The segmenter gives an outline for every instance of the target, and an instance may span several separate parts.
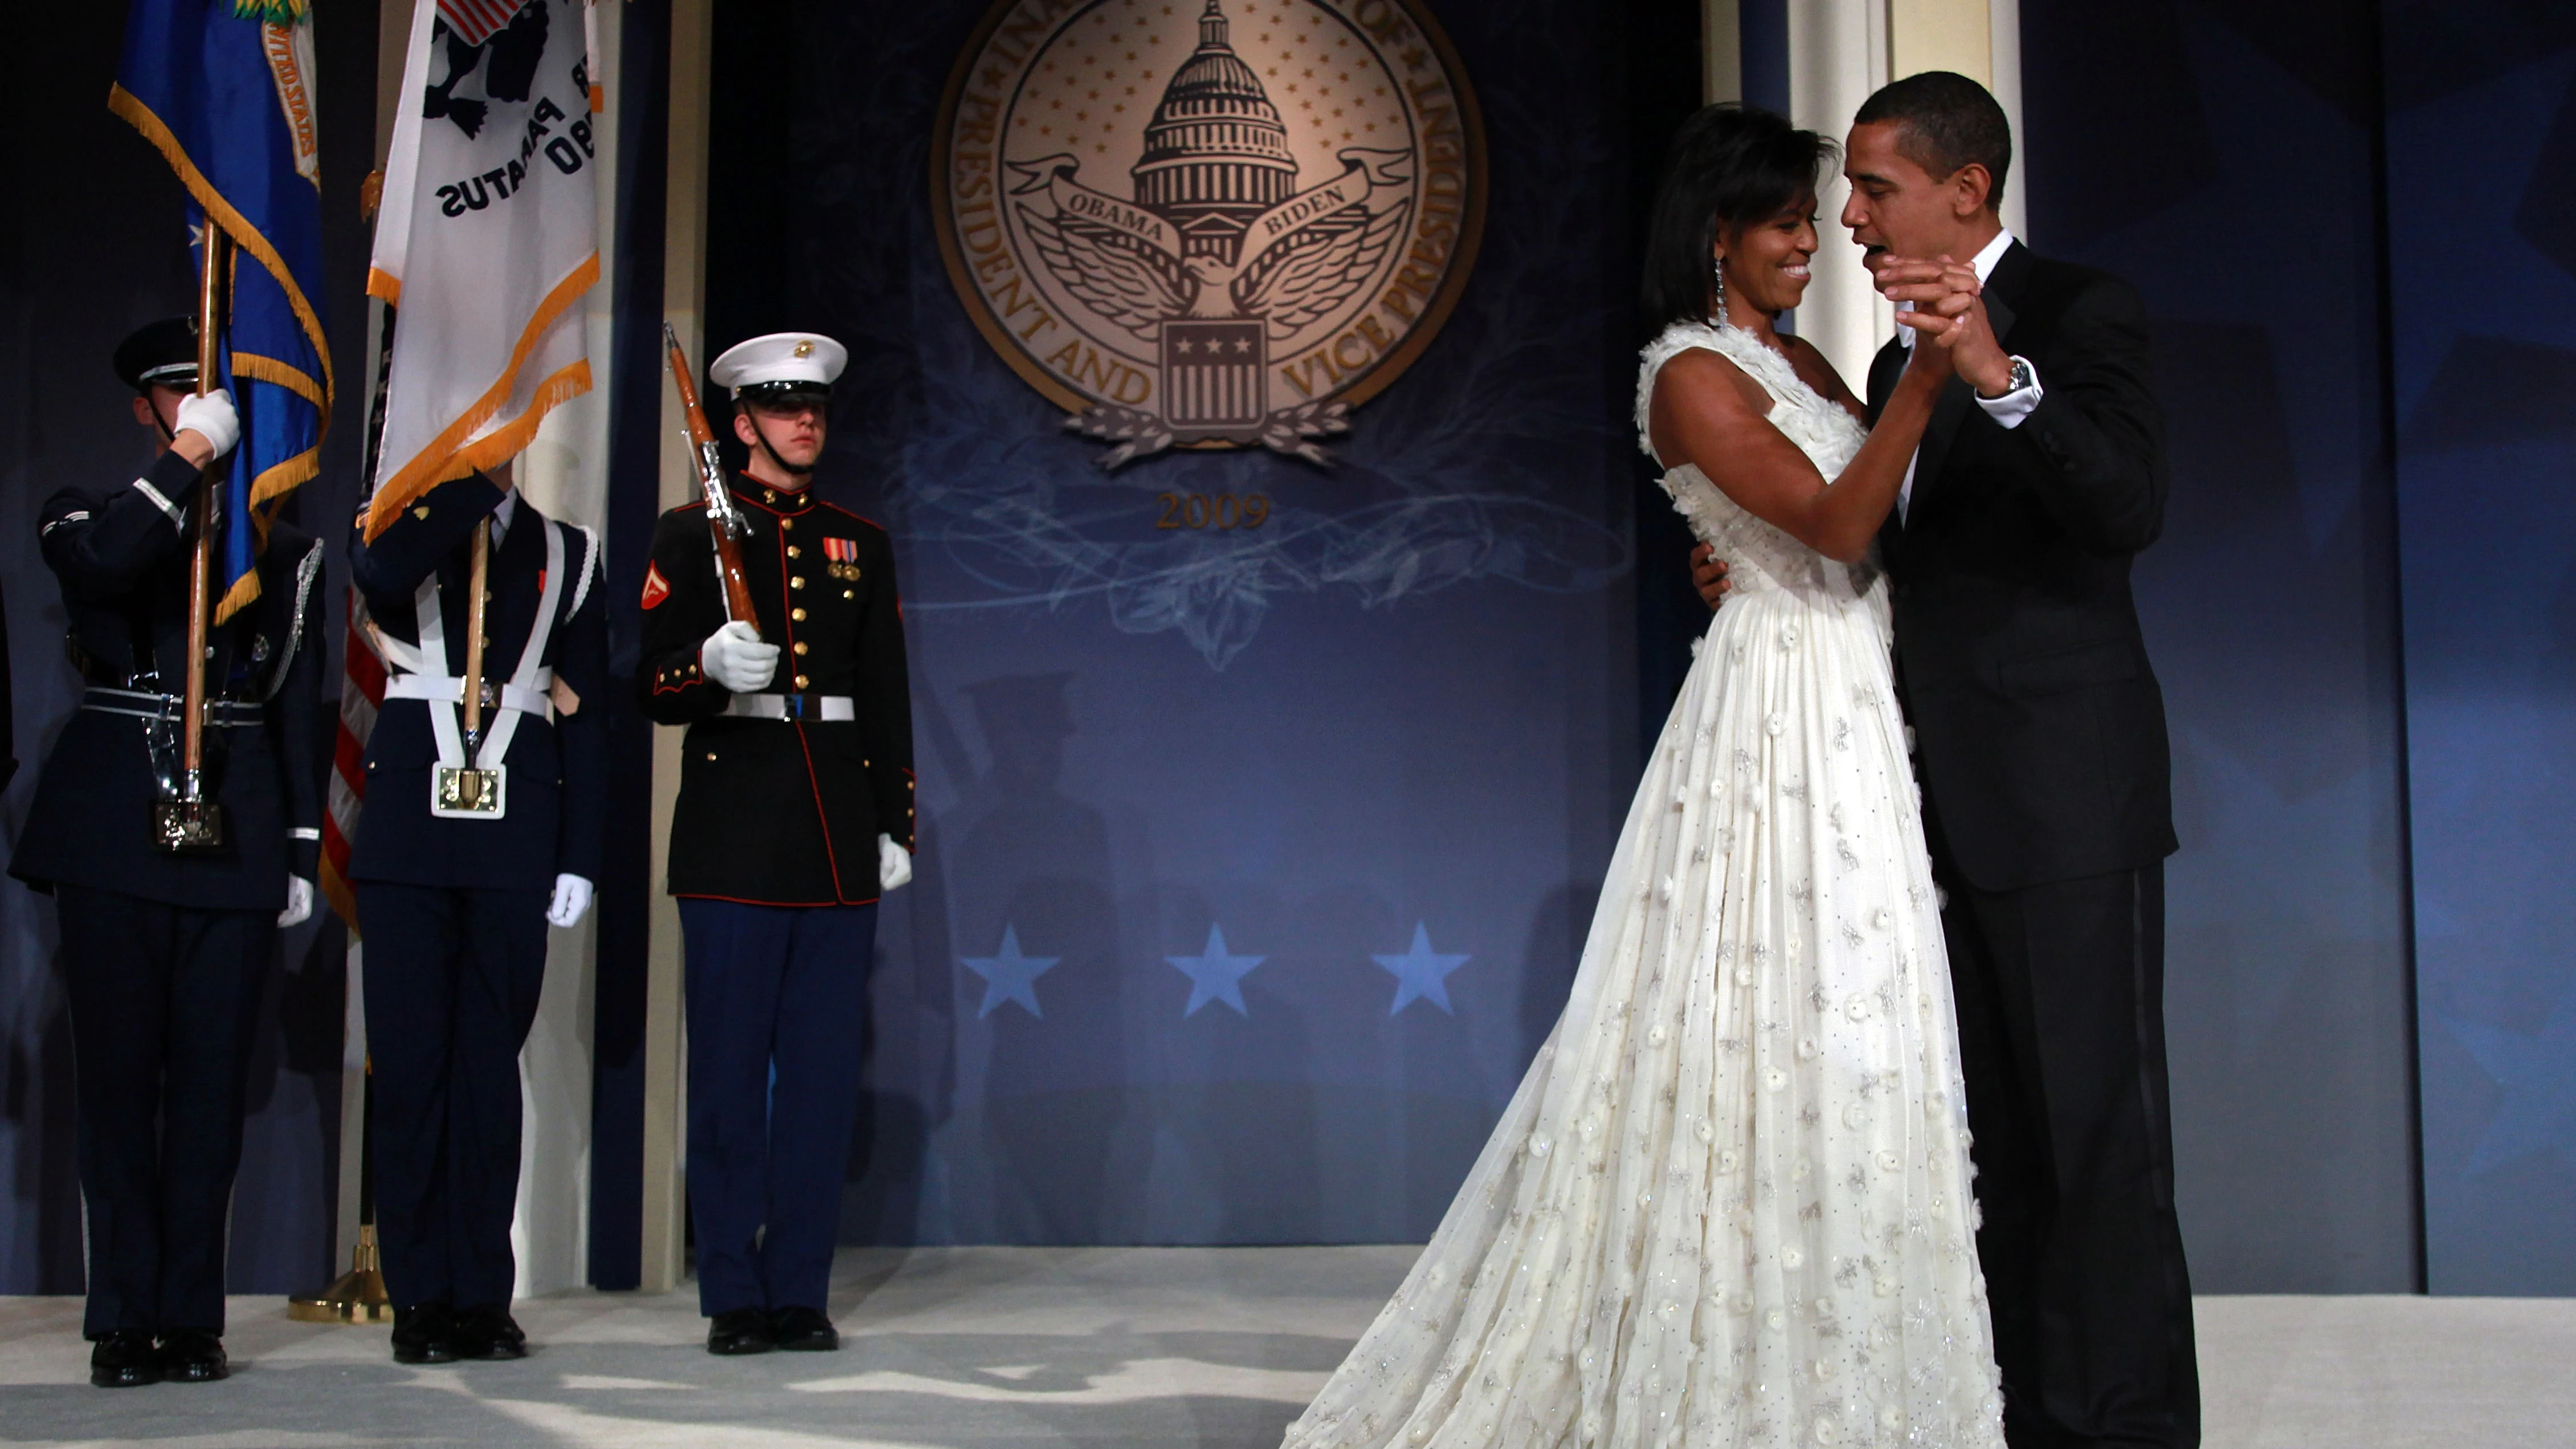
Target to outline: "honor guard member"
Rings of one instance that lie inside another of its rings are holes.
[[[367,788],[348,867],[366,953],[363,987],[374,1088],[371,1146],[381,1267],[395,1311],[392,1356],[403,1364],[525,1357],[525,1337],[509,1311],[516,1271],[510,1236],[520,1172],[522,1115],[519,1055],[538,1011],[550,925],[572,927],[588,909],[600,863],[607,739],[599,698],[607,667],[599,540],[587,529],[547,518],[507,484],[478,473],[437,485],[367,542],[362,525],[350,548],[353,577],[366,604],[368,637],[388,667],[385,695],[364,754]]]
[[[156,805],[181,799],[191,564],[202,471],[238,443],[241,425],[225,391],[196,396],[196,327],[185,317],[145,326],[117,348],[114,364],[159,455],[141,477],[98,491],[67,487],[41,509],[41,553],[59,581],[69,625],[66,649],[88,686],[45,760],[10,873],[56,898],[75,1053],[78,1164],[87,1211],[88,1290],[83,1332],[95,1342],[90,1379],[104,1388],[224,1378],[225,1258],[231,1194],[241,1149],[247,1073],[278,930],[310,915],[319,838],[320,543],[283,520],[272,525],[258,568],[260,595],[219,625],[207,614],[201,797],[216,803],[221,840],[179,853],[162,847]]]
[[[743,342],[714,361],[710,378],[734,393],[733,433],[749,449],[749,468],[727,479],[745,528],[736,541],[758,619],[729,621],[705,502],[679,507],[659,520],[644,588],[638,696],[655,722],[688,726],[667,870],[684,927],[688,1037],[688,1186],[711,1353],[837,1349],[839,1337],[825,1311],[841,1193],[860,1092],[860,1046],[878,897],[910,879],[913,780],[906,660],[890,538],[880,526],[811,495],[809,485],[825,442],[829,386],[847,360],[841,345],[814,334],[780,334]]]

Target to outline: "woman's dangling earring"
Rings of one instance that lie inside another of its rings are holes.
[[[1712,268],[1712,282],[1713,298],[1712,321],[1719,326],[1728,325],[1722,255],[1713,259]]]

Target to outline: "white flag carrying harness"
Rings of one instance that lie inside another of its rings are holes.
[[[465,682],[450,671],[436,574],[424,581],[414,599],[419,641],[418,650],[385,636],[377,640],[387,662],[396,672],[387,679],[384,697],[420,699],[428,705],[439,760],[431,780],[431,812],[441,818],[496,820],[506,815],[506,756],[520,716],[534,714],[553,720],[552,671],[541,663],[554,625],[564,580],[565,546],[559,525],[542,519],[547,553],[537,615],[512,678],[496,689],[497,714],[468,762],[460,718]],[[465,797],[475,803],[461,806],[455,780],[468,769],[488,775],[488,787]]]

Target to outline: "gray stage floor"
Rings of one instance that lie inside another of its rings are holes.
[[[1281,1430],[1336,1363],[1412,1258],[1409,1248],[844,1251],[833,1306],[849,1342],[842,1353],[719,1360],[704,1354],[693,1296],[568,1295],[520,1305],[539,1351],[523,1363],[412,1369],[390,1363],[383,1329],[290,1324],[276,1299],[235,1298],[229,1343],[239,1371],[227,1384],[104,1392],[87,1387],[76,1299],[0,1299],[0,1443],[64,1445],[140,1444],[258,1449],[390,1444],[834,1449],[1275,1449]],[[2198,1306],[2211,1449],[2404,1449],[2576,1445],[2576,1301],[2377,1298],[2206,1298]]]

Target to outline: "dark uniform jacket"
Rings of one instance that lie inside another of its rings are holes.
[[[455,705],[388,696],[379,710],[365,750],[366,792],[350,859],[349,878],[457,888],[550,888],[559,871],[599,880],[606,784],[606,625],[598,540],[588,530],[547,519],[522,495],[488,561],[483,677],[497,687],[515,673],[536,620],[547,556],[546,529],[563,537],[565,576],[542,658],[580,706],[551,722],[542,714],[522,714],[506,749],[506,812],[497,820],[437,817],[430,812],[430,793],[438,755],[430,711]],[[479,474],[440,484],[369,543],[354,531],[349,549],[352,573],[375,631],[401,645],[417,648],[416,591],[436,570],[449,676],[465,672],[472,530],[504,500],[505,491]],[[488,706],[482,716],[487,738],[500,714]]]
[[[914,837],[912,753],[907,671],[891,542],[882,527],[808,493],[783,493],[737,474],[731,484],[749,531],[740,546],[762,638],[782,649],[770,690],[814,701],[837,694],[855,699],[851,722],[789,721],[725,717],[731,693],[701,672],[698,646],[727,621],[704,502],[669,511],[658,524],[643,596],[643,639],[636,684],[643,711],[658,723],[688,725],[681,786],[671,832],[667,887],[673,894],[787,906],[862,904],[879,898],[879,833],[910,850]]]
[[[2132,287],[2100,271],[2040,258],[2017,242],[1999,260],[1982,293],[2002,347],[2034,363],[2044,400],[2011,431],[1972,405],[1968,383],[1954,379],[1938,402],[1919,451],[1908,518],[1887,523],[1880,544],[1893,585],[1896,665],[1931,819],[1969,885],[1993,892],[2147,867],[2175,850],[2163,699],[2148,658],[2130,588],[2132,559],[2160,535],[2168,491],[2164,418],[2148,387],[2149,342],[2143,306]],[[1873,416],[1890,395],[1906,360],[1903,346],[1890,342],[1873,362],[1869,390]]]
[[[177,696],[184,692],[191,513],[198,487],[197,470],[175,454],[164,454],[142,478],[99,494],[68,488],[47,499],[40,520],[42,554],[60,582],[69,622],[67,649],[91,688],[47,756],[10,871],[41,889],[65,882],[191,908],[282,910],[289,873],[312,879],[316,871],[325,716],[320,713],[322,544],[287,522],[274,524],[259,566],[261,596],[210,632],[206,690],[238,724],[204,730],[207,789],[223,808],[228,846],[218,854],[181,856],[162,852],[151,842],[151,811],[158,794],[148,720],[87,705],[149,706],[99,689]],[[167,758],[177,760],[181,732],[172,707]]]

